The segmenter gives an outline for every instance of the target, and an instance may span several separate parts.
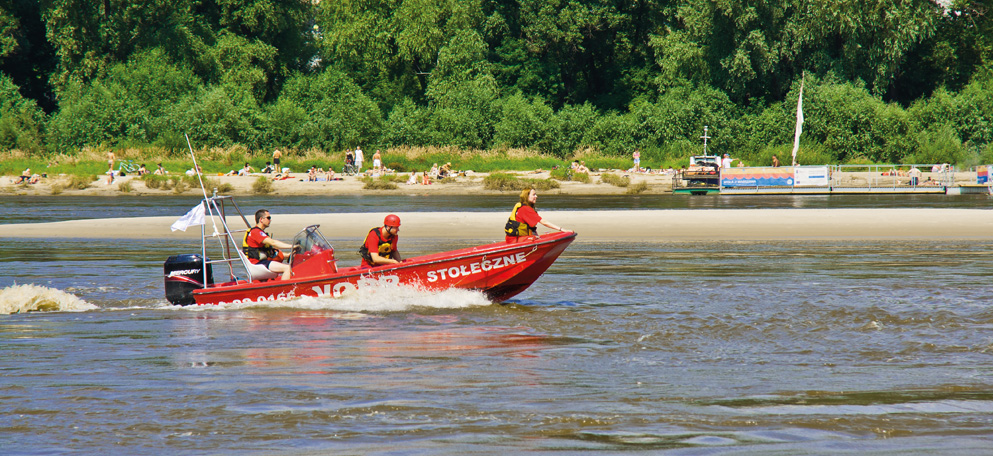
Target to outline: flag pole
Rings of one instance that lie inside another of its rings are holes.
[[[802,126],[804,122],[804,118],[802,109],[803,93],[805,78],[805,71],[802,76],[800,92],[798,97],[794,143],[792,151],[792,166],[797,166],[796,156],[799,149],[802,130]]]

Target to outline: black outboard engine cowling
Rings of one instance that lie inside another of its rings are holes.
[[[169,257],[164,264],[164,279],[166,299],[175,305],[187,305],[194,304],[193,290],[204,288],[203,277],[204,260],[200,254],[182,254]],[[211,265],[207,263],[206,272],[208,285],[214,284]]]

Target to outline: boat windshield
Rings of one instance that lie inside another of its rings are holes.
[[[311,225],[304,229],[295,236],[293,240],[294,245],[299,244],[301,247],[301,252],[311,252],[315,253],[320,251],[333,249],[328,241],[327,241],[319,230],[319,225]]]

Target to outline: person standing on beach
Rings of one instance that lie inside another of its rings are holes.
[[[639,149],[635,149],[633,153],[633,172],[639,172],[641,171],[640,164],[640,153]]]
[[[509,218],[505,226],[506,242],[511,243],[520,241],[521,238],[538,235],[536,229],[539,223],[551,229],[559,231],[569,232],[569,231],[543,220],[536,211],[537,192],[534,188],[522,190],[520,197],[520,201],[515,205]]]
[[[780,163],[777,156],[773,154],[772,159],[772,167],[779,167],[780,165]]]
[[[116,155],[112,152],[108,152],[108,159],[109,169],[113,171],[114,165],[114,163],[116,159]]]
[[[272,158],[273,166],[274,171],[278,173],[281,172],[280,163],[280,159],[282,154],[281,152],[278,148],[274,150]]]
[[[394,214],[390,214],[385,217],[383,226],[374,228],[369,231],[362,246],[360,247],[359,252],[362,258],[361,267],[365,268],[390,264],[397,264],[403,261],[397,248],[398,238],[400,227],[400,218]]]
[[[373,156],[373,169],[375,173],[383,174],[384,172],[382,165],[381,156],[380,150],[376,150]]]
[[[281,275],[282,280],[287,280],[291,278],[291,265],[282,263],[283,255],[278,249],[292,249],[292,245],[272,238],[265,230],[271,225],[271,216],[268,210],[260,209],[255,213],[256,225],[250,229],[243,239],[243,252],[251,264],[261,266],[270,272]]]
[[[363,152],[360,147],[357,147],[355,151],[355,158],[356,172],[361,173],[362,166],[364,161],[364,157]]]

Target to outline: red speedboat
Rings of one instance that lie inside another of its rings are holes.
[[[410,286],[425,290],[456,288],[482,291],[494,302],[504,301],[525,290],[544,273],[575,238],[576,234],[559,232],[526,238],[516,243],[501,242],[410,258],[399,264],[369,268],[353,267],[338,268],[333,248],[320,232],[318,225],[309,226],[296,235],[293,242],[296,247],[287,259],[293,271],[291,280],[282,280],[259,267],[250,264],[241,252],[241,235],[252,227],[234,204],[247,229],[233,231],[228,228],[225,215],[225,202],[233,203],[232,197],[214,196],[203,201],[212,217],[217,214],[224,231],[205,235],[201,254],[177,255],[169,258],[164,265],[166,297],[174,305],[191,305],[260,302],[291,299],[299,296],[337,297],[356,289],[381,282]],[[230,273],[228,282],[214,283],[213,268],[214,264],[224,264]],[[210,238],[221,239],[217,249],[221,259],[205,261]],[[245,278],[238,278],[235,269],[245,270]]]

